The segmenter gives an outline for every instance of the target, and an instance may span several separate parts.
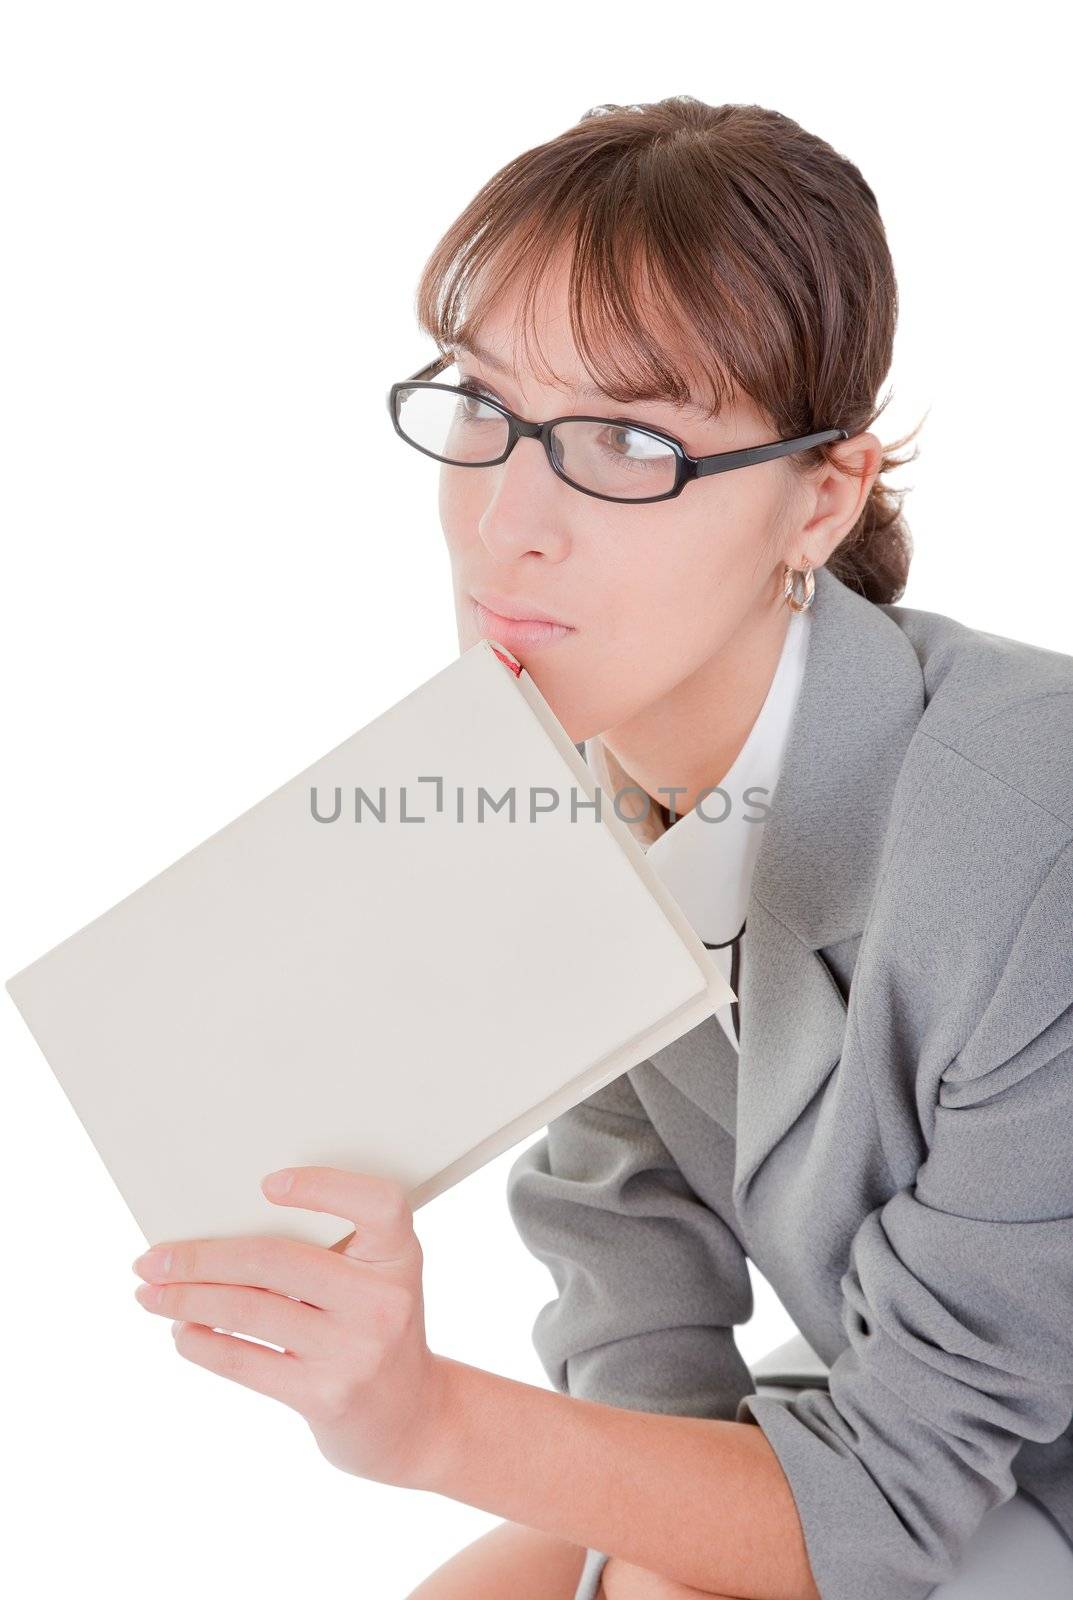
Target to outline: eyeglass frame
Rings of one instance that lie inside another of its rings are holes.
[[[483,468],[504,463],[521,437],[538,439],[556,476],[578,492],[616,504],[649,504],[678,497],[689,482],[711,475],[765,462],[836,440],[848,440],[849,434],[845,429],[829,429],[796,438],[699,457],[692,456],[678,439],[654,426],[626,418],[573,415],[555,417],[540,423],[527,421],[496,400],[471,387],[428,381],[457,359],[451,352],[443,352],[408,378],[392,384],[386,400],[394,429],[409,446],[446,465]],[[609,422],[649,436],[670,447],[676,456],[675,486],[662,494],[644,497],[620,497],[602,494],[574,482],[558,465],[551,448],[551,432],[556,425],[566,422]],[[508,442],[502,455],[489,462],[452,462],[416,443],[402,429],[397,416],[397,396],[402,389],[414,387],[440,390],[472,397],[502,414],[508,425]]]

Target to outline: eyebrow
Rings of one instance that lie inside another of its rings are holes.
[[[517,381],[517,376],[508,363],[476,343],[467,341],[455,340],[445,347],[452,352],[464,352],[473,356],[492,369]],[[602,391],[591,386],[580,386],[572,392],[578,397],[613,404],[618,403]],[[678,409],[707,415],[705,408],[691,403]],[[638,401],[637,403],[649,403],[674,405],[673,401],[669,399],[664,400]]]

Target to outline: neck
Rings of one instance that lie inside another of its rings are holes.
[[[600,735],[625,772],[655,801],[672,808],[676,818],[691,811],[705,790],[718,786],[729,772],[744,745],[768,694],[780,657],[791,616],[788,606],[766,607],[761,615],[748,616],[714,656],[709,657],[697,670],[635,716]]]

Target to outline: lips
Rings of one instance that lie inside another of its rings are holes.
[[[571,627],[562,619],[554,616],[524,601],[513,601],[493,594],[487,593],[481,596],[475,594],[471,597],[487,611],[496,616],[512,621],[525,622],[536,621],[554,624],[561,627]]]
[[[515,652],[521,648],[550,645],[569,637],[574,630],[568,625],[541,618],[512,618],[496,612],[475,599],[473,605],[478,632],[486,639],[496,640]]]

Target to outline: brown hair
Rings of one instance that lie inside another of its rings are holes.
[[[894,269],[874,194],[854,164],[785,115],[754,105],[711,106],[689,96],[674,96],[647,105],[596,105],[557,137],[517,155],[485,183],[436,245],[422,272],[415,299],[418,325],[442,348],[473,341],[497,291],[524,269],[526,331],[541,275],[561,246],[571,248],[569,296],[572,335],[588,371],[607,395],[620,403],[657,399],[688,404],[691,384],[669,361],[667,329],[680,346],[697,352],[697,370],[711,387],[713,417],[738,389],[750,395],[782,439],[837,427],[853,436],[869,429],[890,400],[875,408],[876,392],[890,367],[898,304]],[[882,473],[909,464],[892,453],[913,438],[916,429],[887,448],[860,517],[826,563],[836,576],[875,603],[898,601],[904,591],[913,546],[899,506],[904,492],[881,483]],[[828,445],[782,459],[801,474],[822,462]],[[471,293],[479,274],[488,273],[489,297]],[[844,474],[855,471],[830,457]]]

